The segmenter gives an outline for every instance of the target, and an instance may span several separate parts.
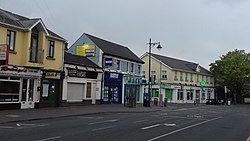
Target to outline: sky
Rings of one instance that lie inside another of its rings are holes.
[[[95,36],[127,47],[140,57],[140,56],[149,51],[148,41],[150,37],[153,42],[160,42],[163,48],[158,51],[156,47],[152,48],[152,53],[158,54],[197,63],[209,70],[209,64],[218,60],[220,56],[224,55],[228,52],[237,49],[242,49],[249,53],[250,49],[250,0],[69,0],[0,0],[0,8],[30,18],[42,18],[47,28],[53,31],[68,40],[70,47],[84,32]]]

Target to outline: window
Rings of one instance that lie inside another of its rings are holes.
[[[141,65],[138,64],[138,74],[142,73],[141,72]]]
[[[152,89],[152,97],[159,97],[159,89]]]
[[[193,82],[193,74],[190,74],[190,82]]]
[[[91,98],[91,83],[89,82],[87,82],[87,89],[86,98]]]
[[[213,84],[213,77],[211,77],[210,80],[210,84]]]
[[[16,82],[12,81],[14,82],[10,81],[11,82],[5,81],[0,81],[0,102],[18,102],[19,100],[19,92],[20,82]]]
[[[187,100],[193,100],[193,91],[192,90],[188,90],[187,93]]]
[[[117,64],[117,70],[118,70],[122,69],[120,67],[120,60],[117,60],[116,66]]]
[[[142,71],[142,74],[145,79],[145,71]]]
[[[131,68],[130,72],[134,72],[134,65],[135,64],[131,63],[131,67],[129,68]]]
[[[184,73],[180,72],[180,81],[183,81],[183,74]]]
[[[202,74],[202,81],[204,81],[204,76]]]
[[[6,42],[9,46],[9,50],[12,51],[16,50],[15,49],[15,40],[16,32],[15,31],[7,30],[7,35]]]
[[[195,81],[199,82],[199,75],[197,73],[197,80]]]
[[[207,84],[211,83],[210,82],[210,78],[211,77],[207,76]]]
[[[185,81],[188,82],[188,73],[185,73]]]
[[[177,75],[177,71],[175,71],[175,73],[174,80],[178,81]]]
[[[162,71],[162,79],[167,79],[167,71]]]
[[[177,96],[177,100],[183,100],[183,90],[182,89],[178,89]]]
[[[127,66],[126,69],[127,67],[127,72],[129,72],[129,63],[127,61]]]
[[[202,93],[201,100],[205,100],[205,92],[206,94],[205,90],[202,90]]]
[[[53,58],[54,58],[54,48],[55,44],[54,46],[55,42],[54,41],[48,40],[48,52],[47,56]]]
[[[156,71],[151,71],[151,74],[152,82],[155,82],[156,78]]]

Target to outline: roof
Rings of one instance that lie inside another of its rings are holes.
[[[196,68],[199,66],[200,68],[200,73],[209,74],[211,73],[206,69],[201,66],[199,64],[195,63],[182,60],[168,57],[164,56],[151,53],[152,56],[157,59],[161,61],[165,64],[174,69],[177,69],[189,71],[196,71]]]
[[[64,59],[64,63],[66,64],[70,64],[82,66],[86,67],[99,68],[101,69],[101,67],[100,67],[85,57],[74,55],[70,53],[66,52],[65,51]]]
[[[125,59],[140,63],[144,63],[141,59],[134,54],[128,47],[125,47],[121,45],[119,45],[115,43],[110,42],[103,39],[101,39],[97,37],[90,35],[86,33],[83,33],[91,40],[103,51],[105,55],[110,55],[124,59]]]
[[[6,24],[12,26],[14,26],[21,29],[29,29],[31,28],[40,21],[42,22],[43,21],[39,18],[30,19],[26,17],[19,15],[16,14],[2,9],[0,9],[0,23]],[[61,40],[65,40],[64,41],[66,40],[55,33],[51,31],[45,27],[45,29],[49,32],[49,36],[50,35],[57,38]]]

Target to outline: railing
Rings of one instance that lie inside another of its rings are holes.
[[[29,51],[29,62],[36,63],[43,63],[44,59],[44,50],[43,49],[38,47],[39,48],[30,48]]]

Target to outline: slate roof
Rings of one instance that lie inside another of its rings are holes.
[[[199,64],[195,63],[182,60],[168,57],[156,54],[151,53],[152,56],[161,61],[165,64],[174,69],[177,69],[189,71],[196,71],[196,69]],[[201,66],[199,66],[200,68],[200,73],[209,74],[211,73],[206,69]]]
[[[16,14],[2,9],[0,9],[0,23],[4,23],[5,24],[14,26],[18,28],[24,29],[28,29],[30,28],[36,23],[40,20],[43,21],[39,18],[29,19],[29,18],[19,15]],[[55,33],[46,28],[46,29],[49,33],[50,35],[60,39],[62,40],[66,40]]]
[[[110,55],[124,59],[125,59],[140,63],[144,63],[141,59],[134,54],[128,47],[125,47],[121,45],[119,45],[115,43],[110,42],[99,38],[88,34],[87,33],[83,33],[91,40],[103,51],[105,55]]]
[[[99,68],[101,69],[101,67],[100,67],[85,57],[79,56],[66,52],[65,51],[64,59],[64,63],[66,64],[70,64],[82,66],[86,67]]]

